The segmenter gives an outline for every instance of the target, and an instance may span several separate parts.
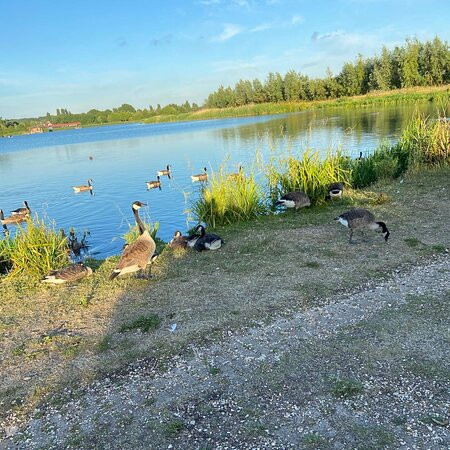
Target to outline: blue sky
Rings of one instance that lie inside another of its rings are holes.
[[[128,103],[141,108],[188,100],[201,104],[208,94],[219,86],[233,84],[240,79],[264,78],[269,71],[285,72],[291,68],[311,76],[323,76],[328,65],[335,74],[344,61],[352,60],[359,53],[368,56],[377,53],[383,44],[389,47],[402,44],[407,36],[427,40],[437,35],[450,41],[450,4],[448,0],[314,0],[188,0],[144,1],[139,0],[50,1],[39,3],[32,0],[0,0],[0,117],[26,117],[54,113],[57,108],[67,108],[73,112],[84,112],[91,108],[105,109]]]

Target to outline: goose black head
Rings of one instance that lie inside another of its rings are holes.
[[[178,229],[176,232],[175,230],[174,237],[174,238],[179,237],[183,236],[182,235],[182,234]]]
[[[132,205],[133,210],[139,210],[141,207],[146,206],[147,206],[147,204],[139,201],[135,201]]]
[[[88,179],[88,184],[90,187],[93,183],[93,180],[92,179]]]
[[[23,203],[26,208],[29,209],[30,209],[27,201],[24,201]]]
[[[196,229],[196,232],[200,232],[201,236],[204,236],[205,234],[205,229],[203,225],[198,225]]]
[[[379,226],[380,227],[384,238],[387,243],[390,233],[387,228],[385,223],[383,222],[376,222]]]
[[[169,163],[167,166],[167,170],[170,171],[171,167],[171,166]]]
[[[204,168],[204,172],[206,173],[207,172],[207,168],[205,166]]]

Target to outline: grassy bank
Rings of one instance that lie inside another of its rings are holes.
[[[435,87],[423,87],[409,88],[387,91],[379,91],[368,94],[351,97],[343,97],[331,100],[326,100],[295,102],[266,103],[249,105],[239,107],[208,109],[201,109],[195,112],[155,116],[144,120],[144,123],[150,123],[171,122],[228,118],[280,114],[327,108],[362,108],[374,105],[380,105],[384,106],[404,103],[425,102],[435,102],[439,108],[441,102],[443,107],[448,109],[448,104],[450,97],[450,85]]]
[[[153,269],[154,279],[150,282],[128,278],[111,282],[107,279],[118,258],[87,262],[94,270],[93,276],[74,285],[59,287],[44,286],[26,277],[3,280],[0,304],[0,401],[2,418],[12,411],[24,413],[62,387],[83,384],[112,373],[140,358],[147,358],[163,370],[165,358],[188,351],[191,345],[219,339],[231,331],[270,322],[279,316],[290,316],[297,311],[319,304],[332,293],[353,288],[369,280],[387,276],[392,271],[447,252],[450,245],[449,186],[450,170],[444,167],[412,174],[395,181],[381,181],[368,191],[349,191],[345,205],[322,205],[296,214],[268,215],[251,222],[239,222],[217,230],[228,244],[218,253],[175,253],[165,250]],[[387,222],[392,234],[388,245],[375,235],[371,243],[348,247],[348,233],[332,219],[350,204],[369,207],[379,219]],[[65,402],[62,394],[51,401]],[[175,333],[168,331],[176,323]]]

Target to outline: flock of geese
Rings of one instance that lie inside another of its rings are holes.
[[[151,277],[151,271],[147,276],[145,273],[147,266],[151,265],[158,255],[155,242],[139,216],[139,210],[147,204],[135,200],[131,206],[134,217],[140,234],[132,243],[124,245],[121,257],[119,262],[110,275],[111,280],[127,274],[139,272],[141,277],[147,278]],[[373,213],[366,209],[353,208],[334,219],[350,230],[349,243],[354,243],[353,238],[354,231],[360,231],[363,239],[365,230],[381,231],[386,243],[390,234],[384,222],[376,221]],[[183,235],[180,231],[176,231],[168,246],[173,249],[179,249],[192,248],[198,251],[211,250],[219,250],[225,241],[217,234],[207,233],[203,225],[198,225],[193,235]],[[92,274],[92,269],[80,262],[59,270],[51,272],[42,279],[42,283],[61,284],[79,280]],[[310,199],[306,193],[299,190],[286,193],[277,201],[277,205],[297,210],[311,205]],[[7,225],[24,222],[32,213],[26,200],[24,206],[12,211],[10,217],[5,218],[2,210],[0,208],[0,222],[7,235]],[[344,188],[343,183],[333,183],[329,186],[327,199],[342,199]],[[166,169],[157,172],[157,180],[146,182],[148,189],[161,188],[161,176],[171,177],[171,166],[167,165]],[[73,186],[74,192],[92,191],[92,182],[90,178],[87,185]],[[206,166],[203,173],[191,176],[192,181],[207,181],[208,177]],[[82,245],[86,237],[86,232],[80,244],[72,233],[69,239],[69,247],[75,240],[77,244]],[[242,173],[240,168],[237,177]]]

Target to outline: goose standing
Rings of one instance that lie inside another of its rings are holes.
[[[386,242],[387,242],[390,234],[384,222],[375,221],[375,217],[373,213],[368,210],[360,208],[356,208],[348,211],[342,214],[334,219],[350,229],[350,234],[349,243],[353,243],[352,238],[354,230],[360,230],[364,237],[364,230],[366,229],[378,231],[379,230],[381,231]]]
[[[52,271],[41,280],[42,283],[59,284],[63,284],[69,282],[77,281],[88,276],[92,275],[92,268],[88,267],[81,263],[77,263],[69,266],[60,270],[56,270]]]
[[[192,182],[199,181],[206,181],[208,178],[207,169],[208,168],[204,167],[204,172],[199,174],[193,175],[191,175]]]
[[[310,206],[311,204],[309,197],[305,193],[301,191],[293,191],[284,195],[280,200],[276,202],[276,205],[286,206],[284,207],[288,208],[295,208],[296,212],[299,208]]]
[[[173,249],[185,249],[187,246],[187,244],[189,237],[187,237],[183,236],[181,232],[177,230],[177,232],[176,230],[172,239],[168,244],[169,247]]]
[[[157,173],[158,176],[168,176],[169,179],[171,179],[171,166],[169,163],[166,167],[166,169],[158,170]]]
[[[11,215],[30,215],[31,211],[31,210],[27,202],[28,201],[23,201],[24,207],[18,208],[12,211],[11,210]]]
[[[161,185],[160,176],[158,175],[156,181],[150,181],[146,182],[147,187],[147,191],[148,190],[156,188],[160,188],[158,189],[161,190]]]
[[[224,242],[222,238],[215,234],[210,233],[206,234],[205,229],[202,224],[197,227],[198,232],[200,230],[200,237],[196,241],[194,247],[197,251],[210,250],[216,250],[220,249]]]
[[[92,179],[88,179],[87,182],[89,184],[85,185],[73,186],[75,193],[83,192],[87,191],[91,191],[91,193],[93,188],[92,185],[93,181]]]
[[[132,204],[132,209],[140,234],[136,240],[130,244],[124,247],[121,258],[117,266],[110,275],[110,279],[113,279],[119,276],[140,271],[144,271],[149,261],[155,253],[156,245],[148,230],[146,229],[139,216],[139,209],[147,204],[137,201]]]

